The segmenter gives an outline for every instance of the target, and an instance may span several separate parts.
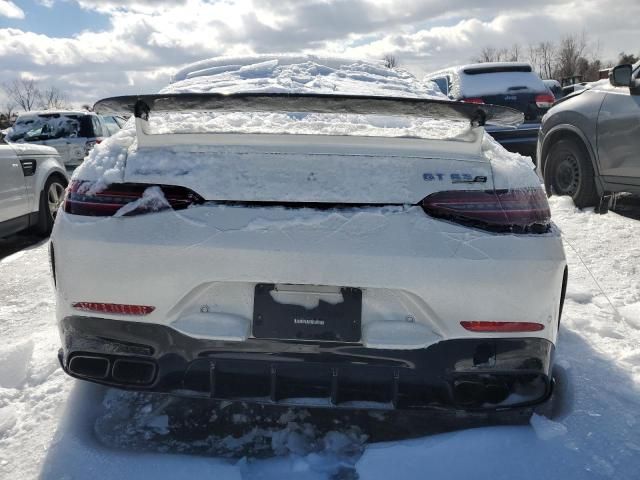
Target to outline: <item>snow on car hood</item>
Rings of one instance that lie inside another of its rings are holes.
[[[226,57],[207,60],[188,66],[177,72],[172,81],[161,93],[212,92],[226,93],[247,92],[331,93],[444,99],[443,95],[432,82],[422,82],[402,69],[387,69],[379,62],[368,62],[310,56],[272,56]],[[150,125],[152,133],[170,133],[201,132],[347,135],[426,138],[431,139],[461,138],[468,134],[467,123],[427,119],[341,115],[262,113],[198,113],[182,112],[151,116]],[[175,156],[169,148],[145,151],[137,146],[134,123],[130,121],[122,130],[96,147],[74,175],[74,179],[93,181],[95,190],[106,188],[109,184],[125,181],[125,169],[128,157],[135,165],[128,165],[136,172],[155,172],[148,179],[149,184],[159,180],[161,165],[171,166],[170,162],[158,161]],[[483,149],[485,160],[494,166],[495,188],[524,187],[540,185],[529,158],[511,155],[485,138]],[[206,165],[195,160],[190,167],[188,162],[180,162],[182,183],[188,183],[187,177],[200,178]],[[168,169],[166,175],[175,175],[174,169]],[[138,174],[135,181],[145,181]],[[497,169],[495,163],[501,164]]]

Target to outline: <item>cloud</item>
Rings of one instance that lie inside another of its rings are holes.
[[[2,16],[14,19],[21,19],[25,18],[25,14],[23,10],[11,1],[5,0],[0,0],[0,16]]]
[[[557,41],[564,35],[585,31],[591,40],[591,49],[605,59],[614,59],[621,50],[637,53],[637,20],[640,16],[640,4],[635,0],[623,0],[607,5],[603,15],[603,0],[582,0],[579,5],[572,0],[530,0],[526,10],[511,0],[486,0],[479,4],[476,0],[318,0],[64,0],[109,17],[109,27],[103,31],[93,31],[83,24],[74,36],[56,37],[14,28],[0,28],[0,82],[23,75],[28,75],[59,86],[81,102],[89,102],[106,95],[152,92],[166,85],[171,72],[186,63],[213,56],[276,52],[333,53],[361,58],[379,58],[388,53],[396,55],[402,65],[417,73],[468,62],[485,46],[503,47],[518,43],[526,50],[527,44],[546,40]],[[51,6],[54,15],[57,2]]]

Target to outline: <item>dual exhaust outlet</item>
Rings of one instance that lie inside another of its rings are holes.
[[[76,354],[69,359],[68,369],[71,374],[78,377],[126,386],[141,386],[150,385],[155,380],[157,369],[155,362],[131,357],[117,358],[93,354]]]
[[[474,379],[470,378],[458,379],[453,382],[453,393],[454,401],[459,405],[466,407],[480,407],[486,404],[498,405],[506,400],[511,392],[511,389],[506,382],[498,377],[490,376],[492,377]]]

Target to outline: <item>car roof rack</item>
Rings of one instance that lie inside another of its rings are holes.
[[[291,112],[402,116],[464,121],[469,121],[472,127],[481,127],[487,124],[516,127],[525,121],[523,114],[515,109],[487,104],[475,104],[428,98],[306,93],[175,93],[110,97],[98,101],[94,106],[94,111],[101,114],[112,113],[127,113],[146,121],[151,112],[174,112],[197,111],[220,112]]]

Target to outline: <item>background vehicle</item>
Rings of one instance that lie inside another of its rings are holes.
[[[542,80],[544,84],[551,92],[554,96],[556,101],[564,96],[562,87],[559,80],[549,79]]]
[[[453,67],[425,75],[425,79],[435,82],[450,99],[479,104],[492,104],[505,106],[516,109],[524,113],[525,122],[516,129],[510,128],[488,127],[487,132],[508,150],[532,157],[535,162],[537,136],[542,117],[552,105],[556,99],[528,63],[505,62],[503,63],[482,63]]]
[[[54,148],[36,145],[10,145],[0,138],[0,238],[32,227],[39,233],[45,235],[50,232],[56,212],[63,198],[68,181],[66,170]]]
[[[595,206],[602,195],[608,192],[623,192],[640,193],[640,64],[618,66],[612,72],[609,81],[600,81],[561,100],[548,112],[541,127],[538,145],[539,171],[549,193],[571,196],[578,207]]]
[[[567,268],[559,233],[551,228],[547,200],[529,161],[513,158],[484,134],[482,119],[512,126],[522,121],[522,114],[509,108],[444,101],[427,85],[393,70],[362,62],[260,57],[210,60],[178,73],[179,80],[158,95],[102,99],[94,108],[105,113],[136,110],[135,133],[127,130],[98,146],[76,173],[52,236],[56,280],[57,312],[62,339],[61,366],[74,377],[118,387],[257,402],[362,408],[441,408],[489,410],[526,407],[547,400],[551,392],[551,370]],[[406,97],[386,97],[388,82]],[[270,83],[281,93],[263,93]],[[219,81],[224,93],[212,93]]]
[[[14,125],[8,130],[6,140],[10,142],[37,144],[51,146],[57,150],[65,165],[73,167],[79,165],[95,144],[119,131],[126,121],[122,117],[114,116],[102,116],[86,111],[48,111],[28,112],[19,115]]]

